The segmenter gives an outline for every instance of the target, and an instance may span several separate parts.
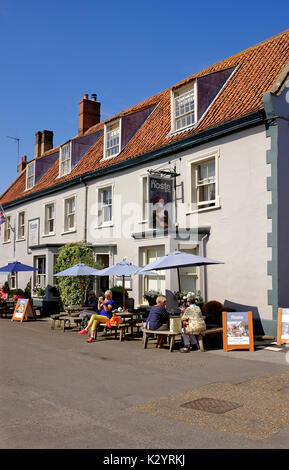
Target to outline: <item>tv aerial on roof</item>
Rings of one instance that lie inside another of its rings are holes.
[[[17,169],[18,171],[19,158],[20,142],[20,140],[23,138],[8,136],[6,136],[6,137],[15,141],[17,141]]]

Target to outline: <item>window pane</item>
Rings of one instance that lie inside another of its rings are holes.
[[[120,141],[120,125],[119,120],[118,122],[112,125],[108,125],[106,129],[106,157],[109,157],[119,153],[120,149],[119,147]]]

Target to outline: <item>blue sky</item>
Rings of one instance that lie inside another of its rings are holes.
[[[289,27],[289,2],[275,0],[273,9],[270,1],[244,0],[238,4],[227,1],[209,1],[204,2],[159,0],[133,1],[129,0],[104,2],[89,0],[52,0],[48,2],[11,0],[0,0],[0,40],[1,60],[0,91],[0,147],[1,171],[0,194],[17,176],[17,143],[6,136],[20,137],[20,158],[25,154],[32,160],[34,153],[35,132],[45,129],[54,130],[54,145],[59,145],[77,134],[78,124],[78,104],[84,93],[97,93],[101,106],[101,118],[105,119],[122,110],[147,98],[199,70],[224,58],[230,56],[278,33]]]

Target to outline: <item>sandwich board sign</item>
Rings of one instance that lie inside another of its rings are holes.
[[[226,352],[231,349],[247,349],[250,351],[254,351],[253,323],[252,318],[252,311],[246,312],[222,312],[223,326],[223,350]]]
[[[11,321],[18,321],[23,322],[23,320],[35,319],[36,321],[36,314],[34,308],[30,299],[20,298],[17,302]]]
[[[289,309],[279,308],[278,311],[277,335],[277,345],[280,345],[284,343],[289,343]]]

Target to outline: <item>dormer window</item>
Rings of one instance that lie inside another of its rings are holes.
[[[59,176],[64,176],[70,173],[71,171],[71,142],[69,142],[60,147],[59,166],[60,164],[59,171]]]
[[[121,133],[121,121],[120,119],[118,120],[113,122],[105,125],[104,148],[104,158],[110,158],[115,156],[119,154],[120,153]]]
[[[35,160],[27,165],[26,174],[26,190],[28,190],[32,188],[35,184]]]
[[[188,128],[194,125],[197,119],[196,114],[196,81],[195,83],[180,88],[180,89],[173,91],[172,98],[172,131],[175,132]]]

